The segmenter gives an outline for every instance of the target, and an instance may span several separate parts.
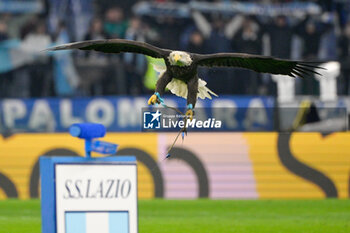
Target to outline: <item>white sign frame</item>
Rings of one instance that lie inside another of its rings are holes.
[[[137,194],[137,168],[136,163],[108,163],[56,163],[55,165],[56,225],[57,233],[66,233],[66,222],[65,220],[66,212],[102,213],[123,212],[128,212],[128,233],[138,233]],[[94,226],[100,229],[99,233],[103,233],[103,226],[96,226],[97,222]],[[90,222],[89,222],[90,226],[95,224]]]

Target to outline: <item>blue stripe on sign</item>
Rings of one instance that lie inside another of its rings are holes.
[[[66,226],[66,233],[86,233],[86,213],[79,213],[69,212],[65,214]]]
[[[129,233],[129,225],[128,227],[129,221],[129,217],[128,212],[111,212],[109,215],[109,233]]]

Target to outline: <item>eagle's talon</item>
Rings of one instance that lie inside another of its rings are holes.
[[[157,103],[160,103],[160,101],[159,101],[157,96],[154,94],[149,98],[148,103],[148,105],[153,105]]]
[[[186,112],[186,114],[185,114],[187,118],[191,120],[192,122],[193,118],[193,110],[192,109],[188,109]]]

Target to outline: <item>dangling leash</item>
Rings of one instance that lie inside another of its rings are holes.
[[[159,162],[161,163],[165,160],[166,160],[171,157],[171,156],[170,152],[172,148],[173,148],[176,143],[178,139],[180,134],[182,135],[182,141],[184,141],[184,137],[187,136],[187,131],[186,126],[188,118],[186,115],[184,119],[185,121],[185,123],[183,128],[181,128],[176,137],[173,143],[169,148],[166,153],[166,156]],[[166,106],[164,103],[163,107],[165,105],[166,107],[178,110],[179,114],[180,113],[182,112],[177,109],[172,107]],[[156,166],[150,170],[151,172],[158,166]]]
[[[166,154],[166,156],[162,161],[169,158],[171,156],[170,152],[172,148],[173,148],[177,141],[181,133],[182,137],[182,141],[184,141],[185,136],[187,136],[187,127],[186,129],[187,124],[188,116],[182,112],[178,109],[174,107],[169,106],[164,103],[164,99],[162,98],[158,92],[155,92],[155,94],[157,97],[159,101],[159,102],[163,107],[171,109],[175,111],[180,114],[185,116],[184,119],[184,127],[180,129],[173,143],[169,148]]]

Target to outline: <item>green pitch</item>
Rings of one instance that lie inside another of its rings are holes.
[[[350,233],[350,200],[334,200],[283,200],[279,201],[257,200],[225,200],[221,201],[205,200],[178,201],[176,200],[155,200],[139,201],[139,233],[176,233],[180,232],[193,233],[233,232],[242,233],[285,233]],[[41,233],[40,206],[39,200],[26,201],[8,200],[10,201],[0,201],[0,233]]]

